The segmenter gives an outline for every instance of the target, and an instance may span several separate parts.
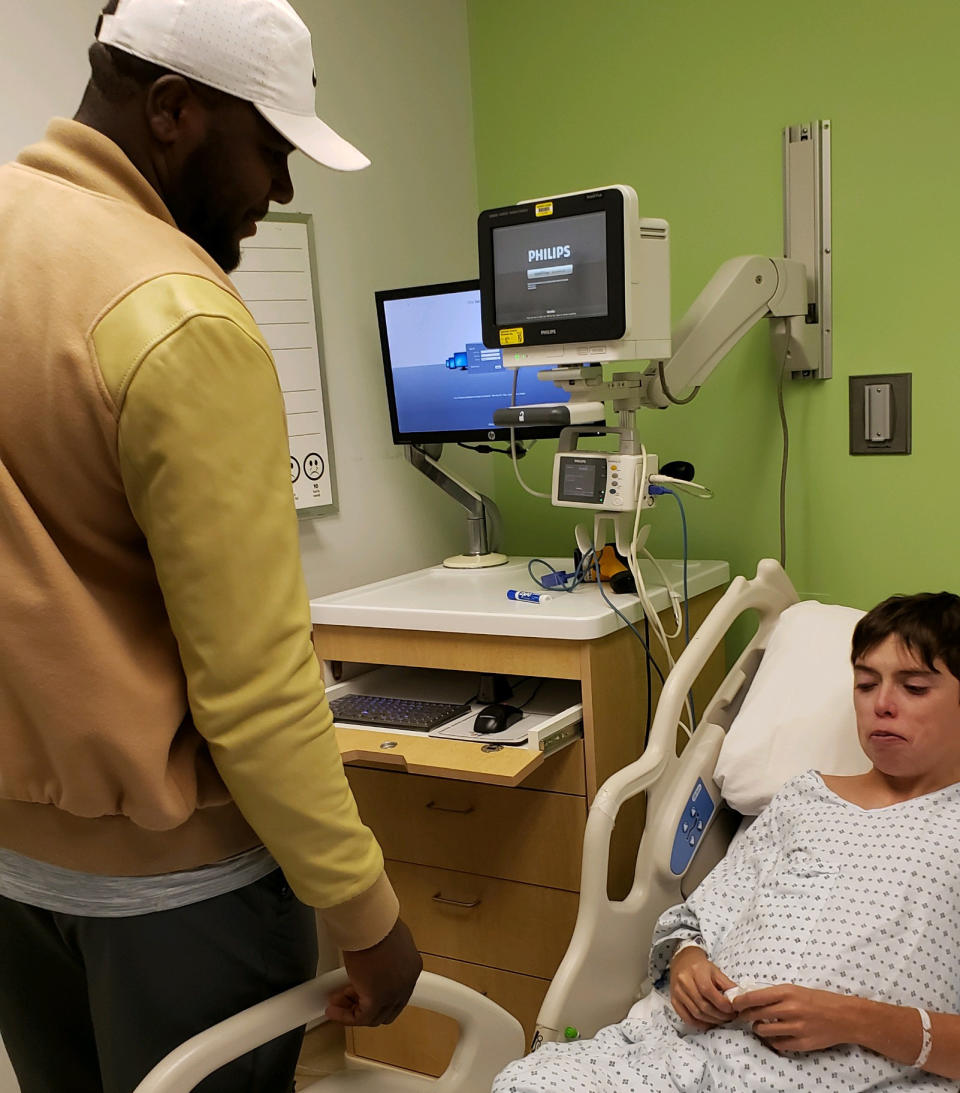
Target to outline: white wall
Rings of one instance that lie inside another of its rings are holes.
[[[353,177],[313,168],[302,156],[293,171],[297,192],[292,208],[315,213],[328,394],[332,415],[340,514],[304,525],[301,540],[311,592],[331,591],[425,566],[466,548],[466,523],[461,509],[407,463],[390,436],[373,299],[374,290],[476,276],[476,213],[477,213],[465,0],[294,0],[313,30],[321,116],[357,144],[374,162],[370,168]],[[487,493],[492,486],[491,458],[446,449],[443,461]]]
[[[374,290],[476,276],[475,218],[477,210],[465,0],[293,0],[313,33],[320,114],[372,158],[372,168],[354,175],[332,172],[295,154],[291,166],[297,193],[288,210],[313,213],[316,229],[325,361],[340,513],[302,524],[301,540],[309,590],[313,596],[433,564],[466,546],[466,518],[450,499],[408,465],[391,441],[373,298]],[[103,0],[33,0],[28,4],[4,3],[7,32],[0,44],[0,140],[0,160],[10,159],[23,145],[39,138],[50,115],[73,115],[87,78],[86,51]],[[447,448],[442,462],[485,493],[492,487],[491,459]]]
[[[7,0],[1,5],[5,30],[0,40],[0,119],[0,163],[12,158],[22,146],[41,137],[47,119],[54,115],[71,116],[79,103],[88,73],[86,53],[103,0],[72,0],[68,3],[56,0],[37,0],[28,4]]]

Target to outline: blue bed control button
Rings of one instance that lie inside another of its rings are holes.
[[[692,858],[701,835],[708,826],[716,807],[702,780],[698,778],[695,786],[688,801],[684,806],[681,820],[677,827],[673,844],[670,864],[671,872],[678,876],[686,870]]]

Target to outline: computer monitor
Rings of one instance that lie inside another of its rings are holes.
[[[479,281],[466,281],[380,291],[375,294],[393,438],[396,444],[421,444],[508,440],[511,430],[493,426],[493,411],[510,405],[514,375],[518,375],[516,405],[565,402],[569,396],[551,383],[539,380],[532,368],[516,373],[504,367],[501,350],[483,346]],[[547,425],[521,429],[520,437],[558,437],[562,425]]]
[[[669,226],[665,220],[639,217],[636,193],[628,186],[620,185],[520,203],[482,212],[477,220],[484,345],[502,349],[506,367],[625,360],[664,359],[670,357]]]

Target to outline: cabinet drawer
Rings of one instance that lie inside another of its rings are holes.
[[[585,798],[572,795],[503,787],[350,767],[347,774],[363,820],[374,830],[387,859],[490,876],[573,891],[579,891],[582,841],[586,818]]]
[[[576,917],[578,897],[575,893],[391,861],[385,867],[400,900],[401,914],[422,952],[549,979],[553,975],[567,947]]]
[[[459,1037],[458,1023],[452,1018],[409,1006],[393,1024],[376,1028],[358,1028],[348,1031],[351,1051],[356,1055],[435,1076],[441,1074],[448,1064]],[[454,979],[486,995],[513,1014],[523,1026],[527,1045],[531,1042],[535,1031],[536,1019],[550,981],[486,967],[425,955],[423,961],[425,970]]]

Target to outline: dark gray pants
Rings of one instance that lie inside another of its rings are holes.
[[[151,1068],[173,1048],[203,1029],[263,999],[312,977],[316,971],[317,947],[314,913],[294,897],[279,870],[240,890],[182,908],[125,918],[93,918],[48,912],[0,897],[0,1033],[24,1093],[130,1093]],[[279,1038],[218,1071],[196,1087],[199,1093],[290,1093],[303,1030]]]

